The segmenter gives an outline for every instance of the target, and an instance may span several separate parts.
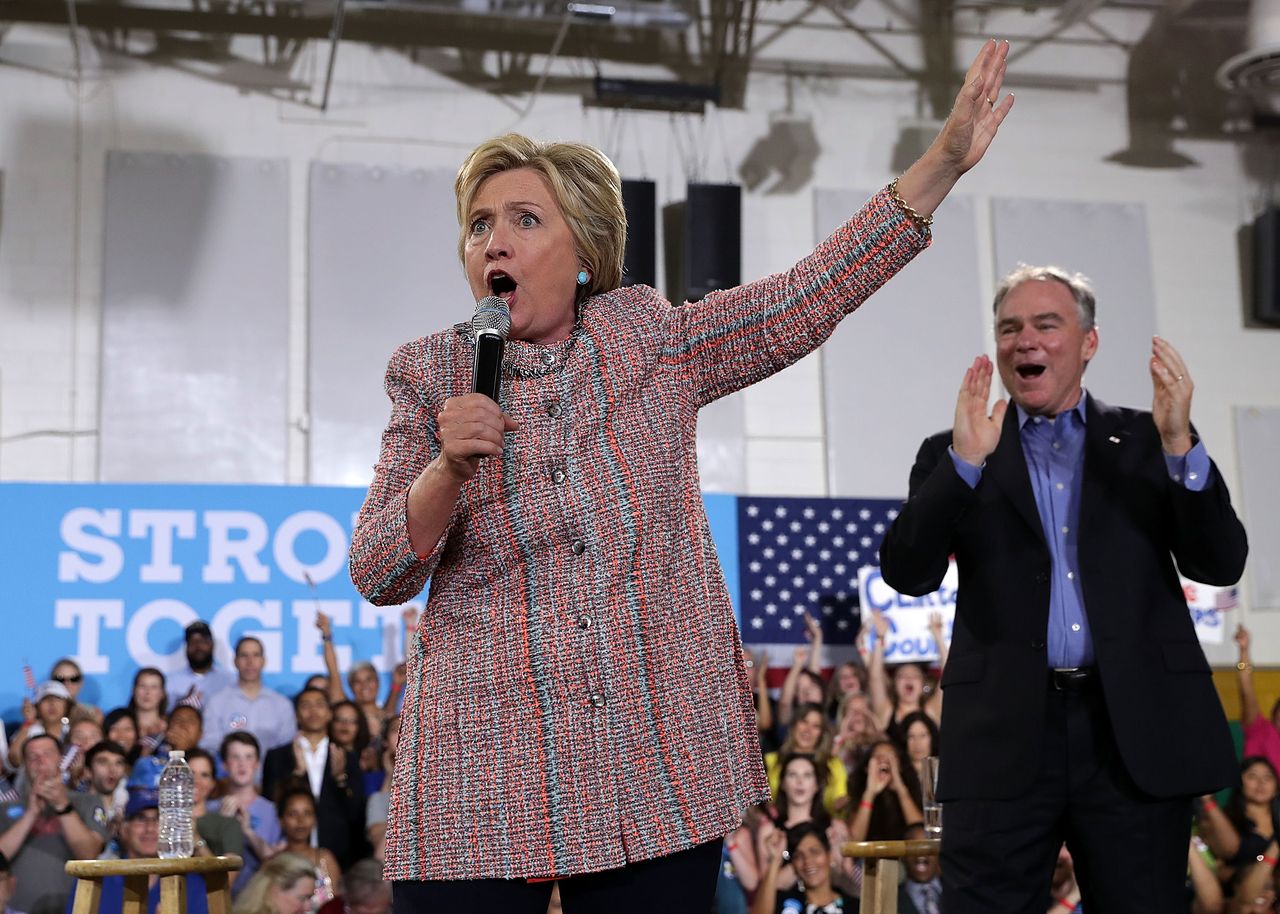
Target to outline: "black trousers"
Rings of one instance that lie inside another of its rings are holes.
[[[1188,798],[1162,799],[1143,794],[1127,774],[1116,747],[1100,684],[1095,680],[1083,686],[1048,694],[1041,771],[1027,795],[1005,800],[954,799],[945,803],[941,854],[943,914],[1044,914],[1049,904],[1050,881],[1059,850],[1064,840],[1073,857],[1084,909],[1089,914],[1165,914],[1186,909],[1185,882],[1191,815]]]
[[[559,879],[563,914],[707,914],[711,908],[721,856],[721,838],[684,851],[606,871]],[[504,914],[546,914],[553,886],[552,881],[530,883],[523,880],[479,879],[475,880],[399,881],[393,883],[393,914],[429,914],[458,911],[497,912]]]

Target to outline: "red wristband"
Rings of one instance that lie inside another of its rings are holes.
[[[863,799],[859,804],[859,809],[868,809],[868,810],[873,808],[873,802]]]
[[[1075,911],[1076,903],[1067,898],[1060,898],[1057,903],[1069,911]]]
[[[1202,809],[1206,811],[1217,809],[1218,805],[1215,800],[1211,798],[1207,798],[1202,801]]]
[[[1277,864],[1277,859],[1278,858],[1264,855],[1259,855],[1257,859],[1260,862],[1274,868]]]

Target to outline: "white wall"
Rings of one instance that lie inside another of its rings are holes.
[[[510,102],[470,90],[411,64],[396,52],[343,45],[329,113],[168,69],[106,61],[79,85],[28,69],[0,67],[0,457],[0,480],[89,481],[95,479],[104,157],[108,148],[283,157],[291,162],[291,419],[303,420],[306,328],[305,213],[307,166],[313,159],[455,168],[467,148],[505,129],[600,143],[626,175],[658,180],[660,201],[682,198],[685,178],[725,181],[786,101],[782,80],[753,77],[746,111],[715,112],[706,119],[584,109],[577,98],[542,95],[523,118],[524,98]],[[1280,406],[1280,331],[1243,329],[1236,239],[1238,227],[1252,218],[1257,191],[1244,174],[1241,148],[1225,142],[1182,143],[1200,167],[1168,171],[1128,169],[1103,160],[1128,142],[1123,85],[1106,83],[1095,91],[1024,90],[989,157],[961,185],[981,205],[990,196],[1141,202],[1148,216],[1159,331],[1179,345],[1196,378],[1195,419],[1238,504],[1241,496],[1231,411],[1237,405]],[[795,94],[795,110],[812,114],[821,145],[813,187],[879,186],[890,178],[889,161],[899,125],[914,118],[917,94],[907,82],[878,81],[817,83]],[[820,401],[819,353],[746,393],[748,488],[753,492],[823,492],[822,413],[801,406]],[[814,209],[811,187],[789,196],[744,195],[743,258],[746,279],[785,268],[810,248]],[[1250,609],[1247,589],[1241,614],[1254,631],[1258,661],[1280,664],[1280,613]],[[27,46],[48,57],[66,46],[65,32],[18,26],[5,38],[5,50]],[[305,432],[295,427],[290,437],[290,479],[304,482]],[[916,359],[928,360],[931,343],[927,320],[915,339],[888,341]],[[312,48],[298,70],[317,87],[325,54]],[[680,151],[701,148],[701,164],[686,164]],[[1104,300],[1099,304],[1105,339],[1106,310],[1124,305]],[[1229,647],[1211,656],[1217,663],[1232,658]],[[975,320],[983,320],[984,304],[972,303]],[[901,431],[918,439],[924,429]]]

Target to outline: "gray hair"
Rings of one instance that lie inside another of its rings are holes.
[[[993,313],[998,313],[1001,303],[1011,290],[1025,282],[1053,280],[1063,284],[1071,293],[1077,305],[1079,321],[1082,329],[1087,332],[1096,326],[1096,299],[1094,290],[1088,277],[1081,273],[1069,273],[1060,267],[1052,265],[1036,266],[1021,264],[1004,277],[998,285],[993,302]]]
[[[354,905],[362,905],[381,897],[389,899],[391,891],[391,885],[383,879],[382,863],[372,858],[366,858],[353,865],[344,875],[344,887],[347,898]]]

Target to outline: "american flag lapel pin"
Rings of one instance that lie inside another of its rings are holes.
[[[1113,435],[1109,437],[1109,441],[1114,444],[1118,444],[1121,443],[1121,439],[1118,437]]]

